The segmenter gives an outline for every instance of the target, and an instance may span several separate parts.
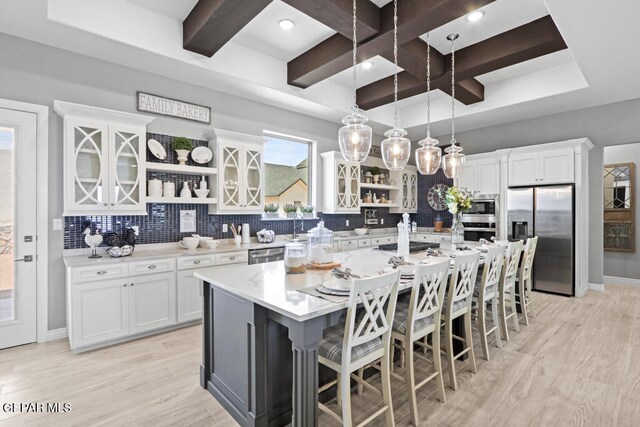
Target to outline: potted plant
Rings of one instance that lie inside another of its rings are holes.
[[[285,212],[286,213],[286,217],[289,218],[294,218],[297,212],[298,206],[292,203],[288,203],[283,206],[284,213]]]
[[[304,218],[313,218],[314,207],[310,205],[305,206],[301,207],[301,211],[303,215]]]
[[[270,203],[265,205],[264,209],[266,218],[278,218],[279,216],[278,209],[279,211],[279,204],[274,203]]]
[[[371,169],[371,172],[373,176],[373,180],[374,184],[378,184],[379,183],[381,171],[379,167],[375,166]]]
[[[189,154],[193,147],[191,140],[185,137],[175,137],[172,141],[172,146],[173,150],[178,154],[178,160],[180,165],[185,165]]]

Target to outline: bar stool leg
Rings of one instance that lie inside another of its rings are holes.
[[[340,408],[342,406],[342,402],[341,383],[341,375],[339,372],[337,375],[337,385],[336,402],[338,407]]]
[[[357,394],[361,396],[364,390],[364,386],[362,384],[362,382],[358,382],[357,389]],[[358,376],[361,380],[363,379],[364,367],[358,370]]]
[[[451,321],[448,320],[445,325],[445,346],[448,363],[450,385],[453,390],[457,390],[457,384],[455,368],[455,363],[453,345],[453,339],[451,327]],[[434,347],[434,351],[439,351],[439,350]]]
[[[439,399],[442,403],[446,402],[442,367],[440,347],[441,343],[440,333],[437,329],[432,335],[432,348],[434,368],[439,374],[437,377],[437,388]]]
[[[409,397],[409,403],[411,419],[414,426],[418,426],[418,413],[416,397],[414,364],[414,357],[412,349],[413,345],[405,341],[406,357],[405,375]],[[408,342],[408,335],[404,335],[407,339]]]
[[[465,327],[465,337],[466,343],[469,349],[469,357],[471,365],[471,369],[473,373],[477,373],[477,368],[475,356],[475,352],[473,343],[472,322],[472,316],[470,311],[464,315]]]
[[[340,389],[342,404],[342,419],[344,427],[352,427],[351,408],[351,399],[350,378],[349,373],[343,370],[341,373],[341,378]]]
[[[390,375],[389,362],[389,352],[386,352],[382,359],[381,364],[381,372],[382,388],[383,398],[384,404],[388,407],[385,413],[386,423],[387,427],[394,427],[395,423],[394,422],[393,408],[392,404]]]
[[[518,316],[517,311],[517,307],[515,291],[515,285],[511,290],[510,294],[511,306],[512,314],[513,312],[514,326],[515,330],[519,332],[520,330]]]
[[[478,301],[478,327],[480,335],[480,339],[483,352],[485,360],[489,361],[489,353],[487,336],[486,327],[486,303],[484,302]]]
[[[495,336],[496,346],[499,348],[503,348],[501,336],[501,326],[498,317],[498,300],[497,295],[491,300],[492,308],[492,321],[495,328],[496,328],[494,332]]]
[[[526,303],[526,291],[525,280],[523,280],[519,282],[520,303],[522,315],[524,319],[525,326],[529,326],[529,322],[528,311]]]

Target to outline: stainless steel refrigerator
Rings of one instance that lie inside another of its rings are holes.
[[[575,292],[574,280],[575,274],[575,260],[574,235],[575,231],[574,198],[574,185],[569,185],[517,188],[509,188],[507,198],[507,209],[508,239],[517,240],[535,236],[539,237],[533,268],[533,289],[541,291],[573,296]]]

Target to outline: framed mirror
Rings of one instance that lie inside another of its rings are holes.
[[[604,182],[604,249],[608,251],[635,252],[635,163],[622,163],[605,165],[603,178]]]

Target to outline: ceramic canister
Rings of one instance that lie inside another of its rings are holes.
[[[176,195],[175,184],[176,183],[168,181],[163,183],[163,197],[173,198]]]
[[[155,178],[148,181],[148,196],[153,198],[157,198],[162,197],[162,182],[158,179]]]

